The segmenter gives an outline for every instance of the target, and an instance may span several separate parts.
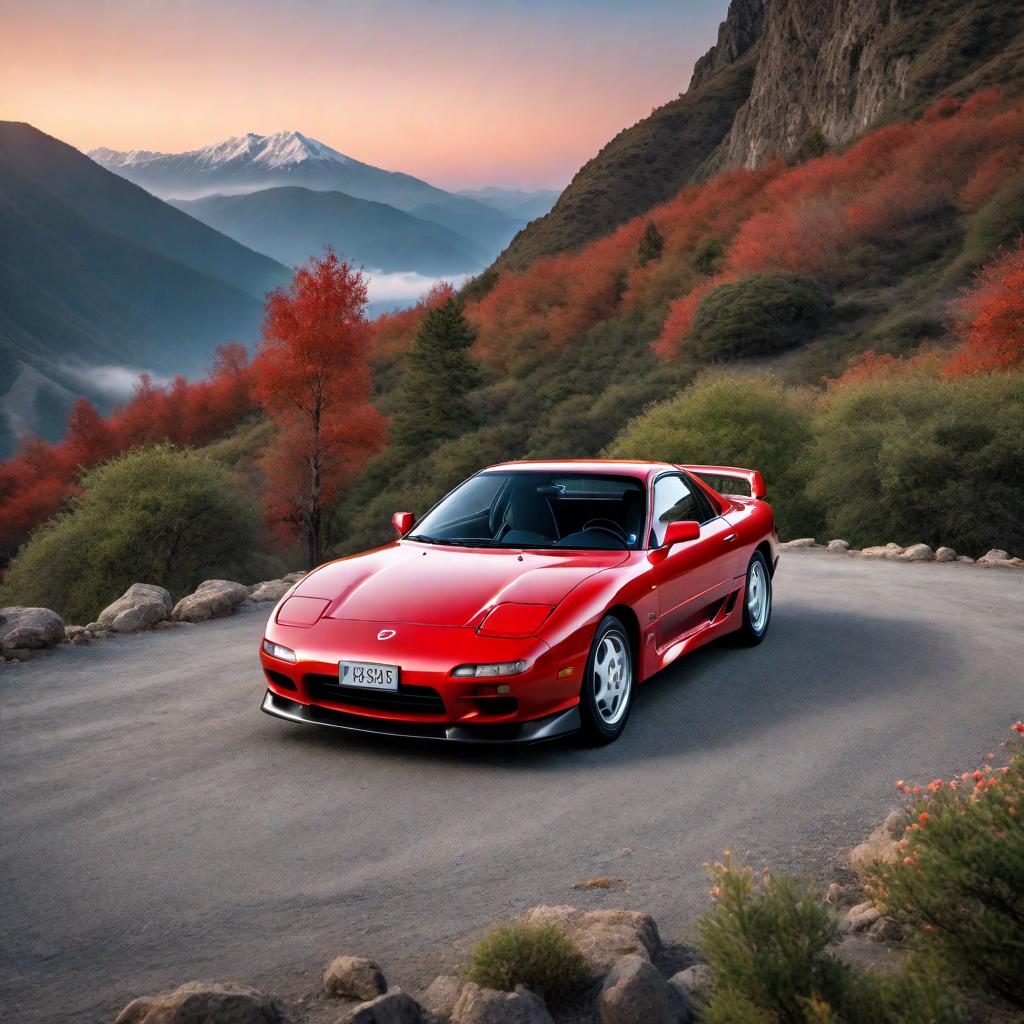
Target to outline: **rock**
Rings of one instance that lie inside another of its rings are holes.
[[[813,548],[818,546],[814,538],[800,538],[781,543],[779,547],[786,549]]]
[[[677,1024],[690,1018],[689,992],[671,985],[647,959],[636,955],[627,955],[617,960],[605,978],[599,999],[600,1021],[604,1024],[634,1024],[641,1021],[645,1024]]]
[[[649,961],[661,950],[661,942],[654,919],[646,913],[623,910],[606,910],[584,911],[568,906],[539,906],[528,912],[527,922],[552,922],[559,926],[579,947],[592,971],[599,976],[605,974],[615,961],[625,954],[636,954]]]
[[[898,840],[903,837],[907,823],[906,814],[900,810],[893,810],[885,817],[882,828],[894,839]]]
[[[291,585],[299,581],[308,574],[304,571],[297,571],[295,572],[289,573],[282,577],[282,581],[286,582]]]
[[[379,965],[376,961],[366,958],[354,956],[339,956],[330,963],[323,978],[323,989],[328,995],[350,997],[365,1001],[374,999],[379,995],[387,991],[387,983]]]
[[[832,882],[828,887],[826,891],[825,898],[826,902],[832,905],[837,904],[843,897],[844,891],[841,885],[837,882]]]
[[[851,933],[863,931],[875,923],[881,916],[880,911],[869,901],[857,904],[848,911],[840,926],[842,931]]]
[[[3,651],[4,656],[9,659],[16,662],[25,662],[31,659],[36,652],[32,649],[15,647]]]
[[[203,622],[213,618],[230,615],[237,606],[249,598],[249,589],[242,584],[236,582],[223,580],[209,580],[202,583],[194,593],[181,599],[173,609],[172,618],[177,621]]]
[[[981,563],[1005,562],[1010,560],[1010,555],[1005,550],[999,549],[990,549],[986,554],[980,557],[977,561]]]
[[[968,563],[974,564],[975,560],[969,556],[959,555],[956,559],[957,562]]]
[[[906,937],[903,927],[897,922],[890,918],[880,916],[868,929],[868,936],[876,942],[900,942]]]
[[[453,1008],[450,1024],[554,1024],[543,1001],[536,995],[520,985],[511,993],[482,988],[474,983],[467,983],[463,988]]]
[[[396,988],[352,1008],[341,1020],[340,1024],[420,1024],[423,1018],[420,1006],[413,998],[400,989]]]
[[[949,562],[957,560],[957,553],[951,547],[941,546],[935,551],[935,561],[940,562]]]
[[[250,589],[251,599],[256,602],[277,602],[294,584],[283,579],[262,582],[254,585]]]
[[[922,543],[918,543],[906,548],[899,556],[900,560],[917,562],[934,560],[934,553],[929,545]]]
[[[863,880],[876,859],[890,864],[897,859],[897,852],[896,839],[888,830],[884,824],[877,827],[866,840],[853,849],[850,854],[850,869]]]
[[[678,972],[669,980],[669,984],[686,996],[686,1006],[692,1006],[692,995],[709,992],[713,984],[713,977],[710,965],[701,962]]]
[[[828,542],[826,550],[831,553],[847,553],[850,549],[850,545],[848,541],[841,539],[835,539]]]
[[[150,628],[158,622],[168,618],[171,613],[173,603],[170,593],[164,588],[153,584],[135,583],[119,598],[102,611],[95,626],[121,633],[133,632]]]
[[[885,546],[871,546],[862,549],[861,554],[863,558],[885,558],[889,557],[889,549]]]
[[[34,607],[11,606],[0,608],[0,650],[9,655],[16,650],[35,650],[49,648],[63,640],[65,635],[65,622],[56,612],[46,608]]]
[[[448,1021],[451,1017],[453,1011],[464,983],[460,977],[448,975],[435,978],[420,999],[420,1004],[427,1013],[443,1021]]]
[[[64,631],[65,638],[71,640],[85,635],[86,631],[85,627],[78,625],[66,625]]]
[[[114,1024],[283,1024],[283,1017],[273,1001],[256,990],[248,987],[232,984],[189,982],[166,994],[137,998],[127,1005],[116,1018]]]

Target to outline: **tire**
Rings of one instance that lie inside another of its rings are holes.
[[[772,578],[765,556],[759,551],[755,551],[748,565],[743,597],[742,623],[735,636],[737,643],[743,646],[755,646],[761,643],[766,635],[771,621],[772,605]]]
[[[635,680],[634,659],[628,631],[617,617],[609,615],[604,617],[599,624],[592,643],[580,696],[581,740],[586,746],[598,746],[613,742],[623,732],[631,710]]]

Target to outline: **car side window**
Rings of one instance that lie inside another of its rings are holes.
[[[702,505],[692,486],[680,476],[671,475],[659,478],[654,485],[652,526],[651,530],[650,547],[657,547],[662,544],[668,523],[679,521],[694,521],[701,522],[706,520],[706,514]]]
[[[692,489],[697,500],[701,507],[702,511],[697,520],[702,524],[708,522],[713,519],[717,518],[720,513],[715,509],[710,499],[697,483],[692,478],[686,477],[687,482]]]

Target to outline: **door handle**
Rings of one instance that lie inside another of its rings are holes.
[[[737,538],[735,533],[730,533],[724,537],[725,542],[729,542],[733,541]]]

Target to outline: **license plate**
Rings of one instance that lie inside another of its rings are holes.
[[[399,675],[399,666],[370,663],[342,661],[339,664],[339,685],[372,689],[394,691],[398,689]]]

